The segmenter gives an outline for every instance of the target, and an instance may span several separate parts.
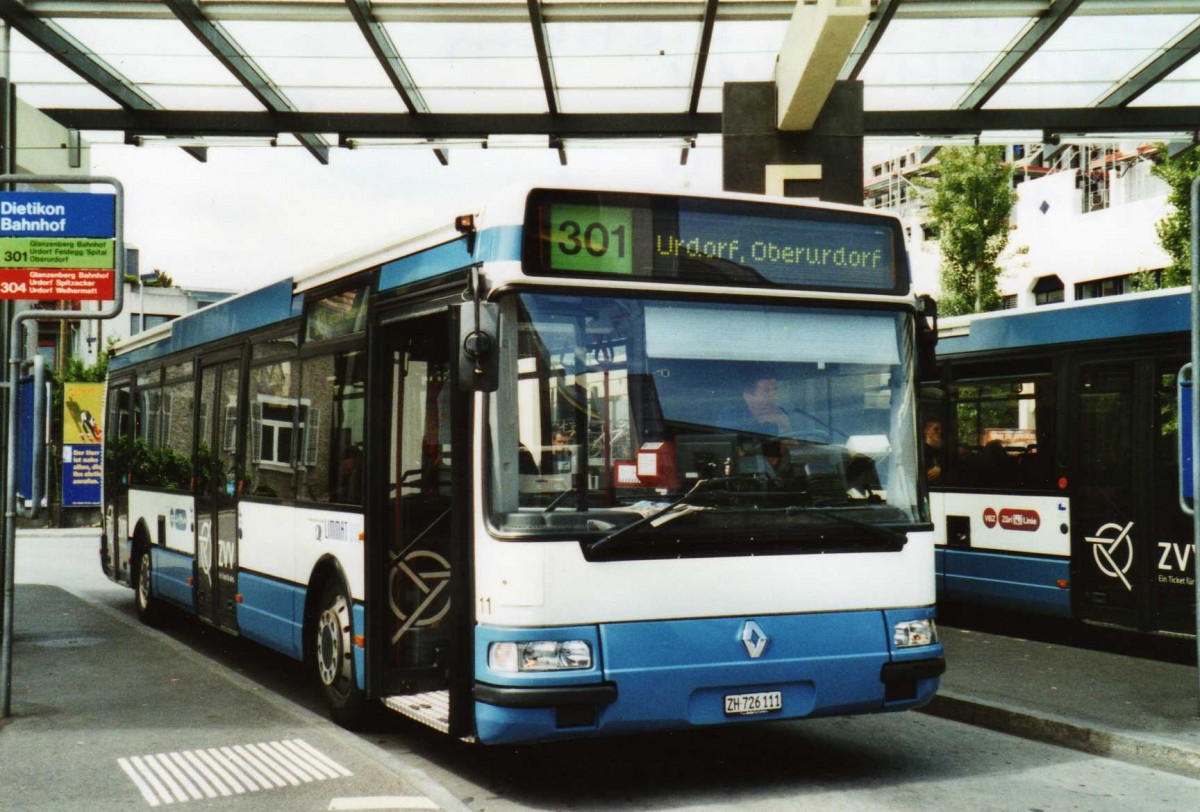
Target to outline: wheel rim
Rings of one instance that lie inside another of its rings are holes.
[[[144,552],[141,557],[139,566],[138,587],[138,600],[140,605],[143,609],[149,606],[151,585],[151,558],[149,552]]]
[[[322,611],[318,622],[316,647],[318,676],[326,687],[336,688],[350,681],[350,617],[349,610],[345,596],[338,594],[331,604]]]

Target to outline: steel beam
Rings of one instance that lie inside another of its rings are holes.
[[[1169,46],[1165,52],[1127,79],[1120,83],[1118,88],[1107,95],[1098,102],[1099,107],[1121,107],[1127,105],[1147,90],[1200,52],[1200,22]]]
[[[360,29],[380,64],[410,113],[418,114],[428,112],[429,108],[411,74],[408,70],[386,29],[373,17],[370,0],[346,0],[347,5]],[[448,165],[448,156],[443,150],[435,149],[435,154],[442,165]]]
[[[51,21],[42,20],[29,13],[23,4],[14,0],[0,0],[0,16],[33,43],[74,72],[91,85],[124,108],[136,110],[156,109],[156,103],[115,69],[97,57],[91,54],[69,34]]]
[[[998,61],[985,75],[976,81],[972,88],[958,103],[958,109],[980,109],[1060,27],[1084,0],[1055,0],[1045,13],[1018,38],[1016,42],[1009,46]]]
[[[1071,134],[1193,132],[1200,121],[1200,107],[1192,106],[1164,107],[1014,109],[972,110],[868,111],[864,113],[864,131],[866,135],[930,136],[976,134],[985,131],[1040,130],[1052,134]]]
[[[879,0],[877,5],[850,56],[842,67],[838,80],[856,80],[877,46],[885,31],[900,6],[900,0]]]
[[[163,0],[182,23],[269,111],[280,112],[295,110],[290,102],[234,40],[224,30],[219,24],[209,20],[194,0]],[[322,138],[309,131],[292,131],[301,144],[322,164],[327,164],[329,147]]]
[[[549,47],[549,37],[546,28],[546,22],[541,5],[541,0],[527,0],[528,17],[530,22],[547,104],[548,112],[553,115],[560,112],[557,83]]]
[[[613,138],[692,137],[699,133],[721,133],[721,113],[571,114],[456,114],[352,113],[166,111],[137,111],[53,108],[42,111],[63,125],[83,130],[121,131],[134,135],[183,136],[272,136],[286,132],[340,133],[344,138],[485,138],[489,135],[548,134],[557,138]]]
[[[161,106],[110,65],[88,51],[67,32],[51,21],[39,19],[29,13],[22,4],[13,0],[0,0],[0,16],[33,43],[80,76],[84,80],[127,110],[161,110]],[[207,161],[206,152],[201,148],[190,147],[183,150],[201,162]]]

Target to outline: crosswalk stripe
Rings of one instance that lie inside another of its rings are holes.
[[[137,770],[153,789],[160,802],[169,804],[173,802],[173,798],[151,768],[146,764],[142,758],[135,756],[130,759],[131,764]]]
[[[128,759],[124,758],[118,758],[118,764],[121,768],[134,783],[150,806],[155,807],[161,805],[153,790],[132,765]]]
[[[147,755],[143,757],[145,762],[154,772],[166,787],[174,800],[182,802],[188,800],[184,792],[159,762],[157,757],[153,755]]]
[[[312,782],[311,778],[306,775],[300,775],[288,764],[279,760],[266,744],[260,745],[248,745],[247,749],[257,758],[279,774],[293,786],[303,782]]]
[[[295,739],[294,744],[322,762],[326,764],[343,776],[348,777],[352,775],[350,771],[326,756],[315,748],[310,745],[302,739]]]
[[[262,789],[271,789],[274,785],[269,779],[264,776],[240,754],[230,747],[224,747],[219,749],[226,762],[253,792]]]
[[[170,754],[171,759],[185,772],[196,787],[208,798],[215,798],[217,794],[210,783],[194,769],[192,765],[185,759],[185,754],[174,752]]]
[[[210,766],[215,772],[219,773],[221,780],[229,783],[230,787],[238,794],[244,794],[246,790],[230,773],[220,761],[214,751],[206,751],[200,750],[195,752],[196,756]]]
[[[263,745],[263,749],[270,753],[272,757],[281,762],[287,764],[288,768],[299,775],[306,782],[317,780],[323,780],[324,776],[296,756],[290,751],[283,747],[281,742],[270,742]]]
[[[167,770],[178,785],[190,796],[192,800],[198,800],[203,796],[200,792],[190,780],[183,773],[168,754],[158,754],[157,761]]]
[[[117,763],[151,807],[238,794],[352,776],[351,771],[299,738],[203,749],[170,752],[118,758]]]
[[[280,743],[284,748],[293,753],[296,758],[310,765],[310,767],[318,772],[320,777],[327,778],[336,778],[340,775],[326,764],[315,758],[298,746],[296,742],[292,741],[284,741]]]

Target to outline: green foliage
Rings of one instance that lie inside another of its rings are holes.
[[[189,489],[193,463],[190,457],[166,446],[151,447],[142,437],[132,440],[126,437],[110,438],[105,447],[105,470],[106,486],[111,487],[122,478],[128,477],[129,484],[151,487],[179,489]]]
[[[1000,309],[1002,302],[996,282],[1001,270],[997,260],[1008,245],[1010,229],[1009,218],[1017,196],[1012,186],[1013,168],[1003,162],[1003,148],[992,146],[944,147],[938,154],[938,174],[934,178],[917,180],[928,208],[930,223],[937,232],[942,255],[940,311],[944,316]]]
[[[143,284],[147,287],[155,287],[170,288],[175,286],[173,279],[169,274],[159,269],[154,269],[155,279],[142,283],[138,275],[128,273],[124,274],[123,281],[128,284],[138,286]]]
[[[1165,144],[1158,144],[1157,148],[1162,160],[1151,169],[1153,175],[1165,181],[1169,186],[1168,202],[1172,208],[1171,212],[1156,224],[1156,230],[1161,246],[1171,259],[1171,263],[1164,269],[1161,279],[1161,287],[1170,287],[1190,284],[1191,263],[1191,237],[1190,220],[1191,214],[1190,187],[1193,179],[1200,175],[1200,150],[1194,148],[1171,157]]]

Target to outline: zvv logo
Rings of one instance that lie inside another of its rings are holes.
[[[1119,579],[1128,591],[1132,591],[1130,583],[1126,577],[1133,563],[1133,554],[1132,539],[1129,534],[1134,523],[1130,522],[1123,527],[1114,523],[1105,523],[1093,537],[1085,537],[1085,540],[1093,545],[1093,555],[1098,567],[1107,577]]]

